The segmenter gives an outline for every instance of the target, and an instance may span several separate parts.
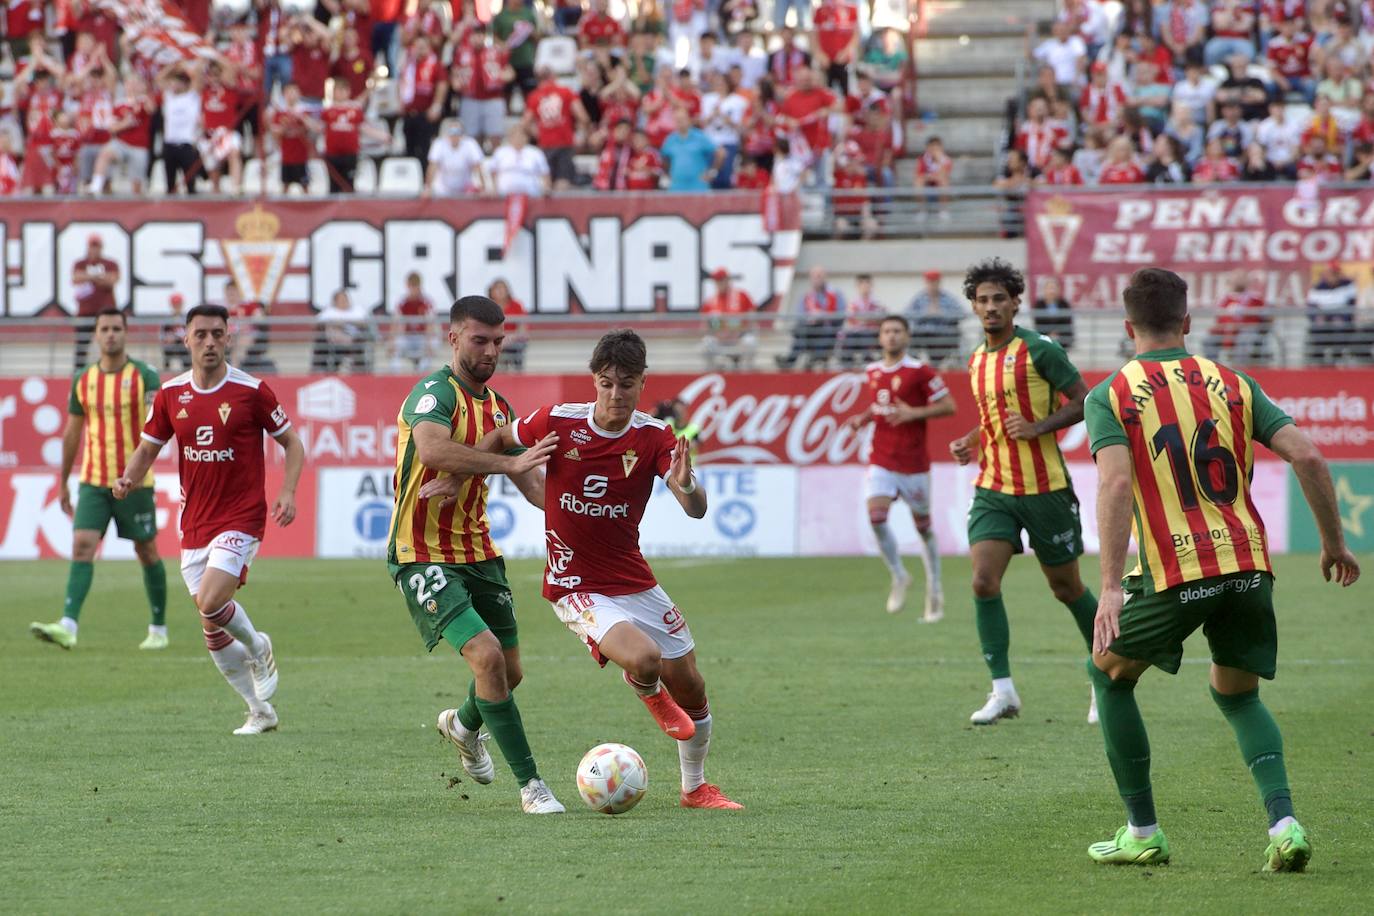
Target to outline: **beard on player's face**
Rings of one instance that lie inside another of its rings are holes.
[[[473,358],[464,356],[459,356],[459,365],[464,372],[475,381],[485,383],[494,375],[496,368],[496,362],[494,358],[488,359],[484,357]]]

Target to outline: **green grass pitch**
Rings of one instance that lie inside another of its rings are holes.
[[[768,912],[1351,912],[1373,908],[1374,644],[1366,583],[1344,592],[1321,582],[1312,556],[1279,561],[1280,676],[1261,692],[1283,728],[1297,811],[1316,847],[1307,875],[1261,875],[1264,816],[1229,729],[1206,692],[1205,643],[1195,636],[1179,677],[1150,672],[1138,693],[1153,743],[1155,792],[1175,862],[1150,869],[1098,867],[1084,851],[1124,822],[1096,728],[1084,722],[1089,690],[1076,633],[1030,559],[1016,559],[1006,583],[1022,718],[981,729],[966,722],[988,689],[972,621],[966,560],[946,561],[947,620],[933,627],[883,612],[887,576],[877,560],[659,561],[659,575],[692,624],[717,723],[707,775],[748,808],[736,814],[678,809],[676,751],[612,671],[599,671],[538,595],[536,564],[512,563],[527,678],[517,694],[541,771],[571,812],[564,817],[525,817],[501,757],[493,786],[474,786],[433,727],[438,710],[458,704],[469,676],[446,644],[427,656],[380,562],[260,561],[241,597],[258,625],[273,635],[281,671],[280,732],[257,740],[232,737],[243,708],[208,660],[188,597],[174,586],[169,651],[137,652],[146,621],[140,578],[132,563],[100,563],[73,653],[31,639],[26,624],[58,617],[65,563],[0,564],[0,909],[9,912]],[[582,807],[572,778],[582,752],[607,739],[634,745],[649,765],[650,793],[629,815],[610,819]]]

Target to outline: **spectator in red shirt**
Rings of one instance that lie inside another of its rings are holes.
[[[577,29],[577,40],[579,47],[584,50],[594,47],[623,47],[626,39],[625,32],[619,22],[606,12],[606,0],[591,0],[590,8],[580,19]]]
[[[1048,164],[1034,180],[1037,184],[1055,186],[1079,186],[1084,184],[1083,178],[1077,167],[1072,164],[1070,148],[1064,146],[1052,148]]]
[[[56,193],[60,195],[72,195],[77,192],[78,186],[77,158],[81,145],[81,133],[76,127],[71,112],[59,108],[52,116],[52,127],[50,131],[51,149],[53,164],[53,183]]]
[[[1310,105],[1314,99],[1316,82],[1313,78],[1309,58],[1313,50],[1313,37],[1303,30],[1303,22],[1301,16],[1278,19],[1278,33],[1269,38],[1266,54],[1270,78],[1281,93],[1297,91]]]
[[[91,191],[98,195],[103,193],[111,167],[121,169],[130,182],[132,194],[142,194],[150,163],[151,125],[157,107],[145,80],[135,73],[131,73],[124,81],[124,99],[113,107],[113,122],[110,127],[111,138],[101,149],[95,163]]]
[[[81,144],[78,160],[78,186],[85,189],[91,184],[96,161],[102,149],[111,139],[111,127],[114,122],[114,110],[113,93],[116,86],[114,67],[110,66],[88,74],[85,78],[78,104],[77,127],[81,134]]]
[[[1049,105],[1044,98],[1034,98],[1028,103],[1026,120],[1018,127],[1015,146],[1026,154],[1028,162],[1032,168],[1042,169],[1047,165],[1051,151],[1055,148],[1069,142],[1068,134],[1061,126],[1049,120]]]
[[[1078,111],[1084,123],[1089,126],[1104,125],[1114,126],[1118,124],[1122,112],[1128,104],[1127,96],[1122,84],[1109,81],[1107,66],[1097,61],[1090,69],[1090,81],[1083,89],[1078,100]]]
[[[6,5],[4,37],[13,59],[19,60],[31,35],[45,33],[45,0],[9,0]]]
[[[834,94],[819,86],[816,72],[807,66],[796,73],[795,86],[779,106],[778,124],[790,133],[799,135],[810,149],[808,158],[814,183],[822,180],[825,172],[831,140],[829,120],[831,114],[843,112],[843,102]],[[794,153],[800,153],[793,139]]]
[[[629,175],[626,190],[637,191],[652,191],[660,189],[665,172],[665,162],[657,149],[650,145],[648,134],[643,129],[636,129],[632,132],[630,141],[632,153],[629,162]]]
[[[815,55],[815,64],[826,71],[826,84],[842,95],[847,94],[849,86],[848,73],[850,66],[854,63],[859,45],[858,20],[858,8],[849,0],[821,0],[813,15],[814,32],[810,43]]]
[[[1306,138],[1304,145],[1305,155],[1297,162],[1296,173],[1298,180],[1312,180],[1322,183],[1342,180],[1344,172],[1339,158],[1327,152],[1328,146],[1325,137],[1319,134],[1312,134]]]
[[[109,61],[118,61],[117,39],[120,31],[118,22],[102,8],[87,0],[68,0],[69,14],[75,18],[74,30],[78,35],[88,34],[102,50]]]
[[[761,168],[756,158],[752,156],[742,156],[734,177],[736,188],[743,190],[767,190],[771,185],[771,175],[768,171]]]
[[[944,150],[942,140],[937,136],[932,136],[927,141],[923,153],[917,160],[914,181],[915,186],[919,188],[948,188],[952,182],[953,161]],[[926,196],[927,204],[939,202],[938,218],[945,223],[951,219],[948,208],[949,198],[944,195],[932,194]]]
[[[427,158],[448,93],[448,82],[444,77],[442,64],[426,36],[415,37],[402,62],[399,79],[399,95],[402,107],[406,155],[417,159],[423,169],[427,164]]]
[[[406,278],[406,296],[396,305],[397,314],[407,320],[395,322],[392,343],[393,356],[392,363],[393,372],[399,374],[406,371],[418,372],[427,366],[433,354],[430,342],[432,337],[430,321],[434,313],[434,304],[424,293],[422,278],[418,272],[410,272]]]
[[[551,69],[543,68],[538,73],[540,84],[527,100],[524,118],[525,127],[536,135],[536,143],[547,157],[554,190],[569,189],[575,177],[573,158],[577,128],[587,126],[589,118],[577,94],[558,83]]]
[[[256,138],[261,114],[260,100],[263,72],[261,52],[248,23],[244,20],[233,24],[230,31],[230,43],[224,52],[225,56],[235,67],[237,80],[235,88],[243,100],[242,112],[238,126],[239,130],[248,129]]]
[[[792,86],[797,73],[810,68],[812,55],[796,46],[796,30],[790,26],[783,26],[780,31],[780,42],[778,48],[767,56],[767,71],[774,84],[782,89]]]
[[[0,133],[0,197],[9,197],[18,193],[20,186],[20,171],[18,163],[13,155],[10,137],[8,133]]]
[[[716,371],[723,357],[736,370],[752,370],[758,342],[755,326],[741,317],[755,314],[757,306],[743,289],[734,287],[729,272],[723,268],[718,268],[710,275],[715,284],[715,294],[703,302],[700,311],[706,322],[706,331],[702,344],[707,371]]]
[[[528,327],[519,319],[527,314],[527,309],[517,300],[513,298],[509,285],[504,279],[497,279],[488,286],[487,295],[501,308],[507,319],[506,326],[507,334],[501,355],[501,367],[513,371],[522,371],[528,340]]]
[[[1192,168],[1192,183],[1200,185],[1229,182],[1237,180],[1240,174],[1239,167],[1235,161],[1227,157],[1220,139],[1212,139],[1206,144],[1204,157]]]
[[[488,152],[500,142],[506,131],[506,96],[508,88],[515,79],[515,70],[511,67],[509,53],[492,39],[485,24],[478,20],[473,23],[470,41],[454,49],[451,88],[460,97],[459,114],[468,135],[476,139]]]
[[[330,43],[332,39],[328,30],[311,16],[297,16],[288,35],[291,58],[292,75],[291,79],[299,88],[304,106],[313,114],[319,111],[322,106],[331,66]]]
[[[867,240],[875,236],[878,224],[873,214],[871,197],[863,194],[843,193],[847,189],[867,189],[870,185],[861,149],[857,143],[848,140],[836,155],[833,180],[834,190],[833,196],[834,228],[833,233],[835,238],[853,238],[852,232],[857,229],[860,238]]]
[[[366,123],[363,104],[352,100],[347,82],[337,80],[333,85],[333,102],[326,106],[321,116],[324,139],[324,157],[330,181],[330,193],[353,193],[362,133],[384,142],[390,140],[390,134]]]
[[[243,100],[235,88],[236,74],[226,59],[222,64],[212,61],[206,66],[201,91],[201,108],[205,137],[201,147],[201,161],[213,191],[218,192],[222,173],[222,165],[227,162],[231,188],[237,194],[242,186],[242,141],[237,129],[242,110]]]
[[[330,68],[330,74],[334,79],[349,82],[351,97],[361,99],[366,97],[369,81],[375,65],[372,51],[365,45],[356,29],[346,28],[341,32],[340,45],[334,53]]]
[[[268,122],[271,134],[280,153],[280,178],[283,192],[287,191],[291,185],[298,185],[304,193],[308,193],[310,184],[308,164],[313,148],[313,136],[322,129],[303,105],[299,88],[294,84],[288,84],[284,87],[282,104],[270,111]]]
[[[284,85],[292,81],[292,68],[291,49],[288,39],[291,17],[289,13],[283,9],[281,0],[254,0],[257,25],[257,42],[264,69],[264,96],[270,98],[277,83]]]
[[[588,139],[588,145],[594,150],[600,148],[608,131],[620,121],[637,122],[640,103],[640,93],[638,87],[629,79],[628,72],[625,68],[617,66],[612,72],[610,80],[598,93],[598,99],[600,110],[600,122]]]
[[[104,309],[116,307],[114,291],[119,281],[121,271],[117,262],[104,257],[102,237],[92,233],[88,238],[87,250],[84,258],[75,262],[72,267],[72,287],[75,300],[77,321],[74,358],[75,368],[80,369],[86,366],[86,356],[93,329],[94,316]],[[65,112],[58,117],[67,116]]]
[[[1144,181],[1144,173],[1134,156],[1134,151],[1130,139],[1124,136],[1117,136],[1108,144],[1105,159],[1098,177],[1098,183],[1102,185],[1125,184],[1138,184]]]
[[[1217,304],[1219,315],[1211,330],[1204,339],[1203,350],[1208,359],[1224,358],[1248,363],[1258,359],[1264,349],[1272,321],[1265,315],[1265,301],[1252,288],[1249,275],[1245,269],[1236,269],[1228,278],[1228,291]]]
[[[601,152],[598,163],[598,170],[592,186],[598,190],[607,191],[613,190],[618,191],[627,190],[630,171],[632,124],[627,120],[620,120],[613,125]]]

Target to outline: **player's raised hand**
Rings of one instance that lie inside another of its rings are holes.
[[[515,458],[509,473],[523,473],[545,465],[552,456],[558,444],[558,436],[555,432],[549,434],[523,453]]]
[[[296,507],[294,493],[283,491],[278,496],[272,508],[272,518],[279,526],[284,527],[290,525],[296,516]]]
[[[422,485],[418,495],[422,499],[439,499],[438,506],[443,508],[456,499],[467,476],[446,475],[429,481]]]
[[[1356,582],[1361,574],[1358,562],[1353,553],[1347,548],[1342,547],[1338,552],[1322,548],[1320,562],[1323,576],[1326,581],[1335,581],[1344,587],[1348,587]]]
[[[62,512],[70,518],[73,517],[73,509],[70,497],[70,491],[65,481],[60,485],[59,504]]]
[[[1098,610],[1094,620],[1093,641],[1093,653],[1098,654],[1106,652],[1112,643],[1120,634],[1119,619],[1125,596],[1120,589],[1104,589],[1099,598]]]
[[[112,494],[116,500],[120,500],[124,499],[132,489],[132,481],[126,477],[119,477],[114,483],[112,487]]]
[[[1013,440],[1027,441],[1036,439],[1039,435],[1035,430],[1035,424],[1018,413],[1009,411],[1004,421],[1004,428],[1009,438]]]
[[[672,461],[670,469],[670,477],[680,488],[689,489],[693,486],[693,477],[690,445],[687,439],[680,438],[676,440],[672,455]]]

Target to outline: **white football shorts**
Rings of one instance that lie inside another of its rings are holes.
[[[208,546],[192,549],[183,549],[181,553],[181,573],[191,595],[196,597],[202,579],[207,568],[217,569],[238,577],[241,585],[247,581],[248,569],[260,546],[260,540],[239,531],[226,531],[218,535]]]
[[[900,499],[907,504],[915,515],[930,516],[930,477],[929,472],[902,474],[874,465],[869,465],[866,476],[865,493],[866,499],[877,497]]]
[[[557,616],[587,647],[598,664],[604,667],[608,660],[599,652],[599,643],[610,629],[618,623],[629,622],[651,637],[658,646],[664,659],[675,659],[684,656],[694,648],[694,641],[684,616],[660,586],[631,595],[611,596],[595,593],[576,593],[568,595],[553,604]]]

